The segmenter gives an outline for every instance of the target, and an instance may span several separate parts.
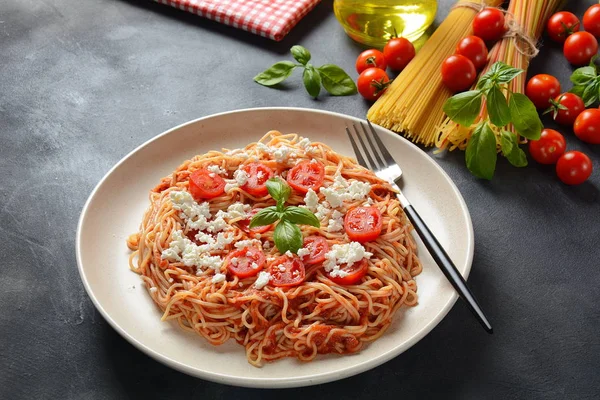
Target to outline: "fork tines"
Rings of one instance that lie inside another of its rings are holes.
[[[355,133],[353,135],[348,127],[346,127],[346,131],[358,161],[361,165],[369,169],[376,171],[382,170],[395,163],[390,153],[388,152],[380,138],[371,124],[369,120],[368,122],[370,133],[366,128],[362,122],[359,123],[362,129],[362,134],[358,128],[356,123],[352,125]],[[360,143],[360,147],[359,147],[354,135]],[[366,141],[362,138],[366,138]]]

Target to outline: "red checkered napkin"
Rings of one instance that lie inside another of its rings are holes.
[[[233,27],[238,28],[278,41],[282,39],[309,11],[313,9],[320,0],[153,0],[159,3],[166,4]]]

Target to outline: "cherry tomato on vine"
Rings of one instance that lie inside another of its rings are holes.
[[[366,100],[373,101],[380,97],[387,88],[390,83],[390,81],[385,71],[378,68],[370,68],[363,71],[359,76],[357,80],[357,87],[359,92]]]
[[[466,90],[476,81],[477,73],[473,62],[463,55],[452,55],[443,62],[441,67],[442,81],[449,89],[455,92]]]
[[[587,143],[594,144],[600,144],[600,109],[589,109],[582,111],[576,119],[573,127],[575,135],[581,140]]]
[[[550,105],[550,100],[557,96],[561,91],[560,82],[554,76],[546,74],[539,74],[532,77],[527,83],[525,93],[538,109],[547,109]]]
[[[486,41],[497,41],[503,36],[506,31],[505,24],[505,16],[501,10],[494,8],[485,8],[476,15],[473,21],[473,29],[474,35],[479,37]]]
[[[576,66],[583,66],[589,64],[591,59],[598,51],[598,41],[593,35],[588,32],[576,32],[569,36],[564,43],[563,54],[570,63]]]
[[[593,35],[598,38],[600,38],[600,4],[595,4],[590,7],[585,13],[583,17],[583,25],[585,30]]]
[[[551,129],[545,129],[541,133],[540,140],[531,140],[529,143],[529,150],[530,154],[534,160],[541,164],[553,164],[557,162],[560,157],[564,154],[566,147],[566,142],[562,134],[555,130]]]
[[[381,51],[374,49],[370,49],[364,51],[360,53],[356,61],[356,69],[359,74],[365,70],[369,68],[378,68],[384,70],[387,68],[387,64],[384,55]]]
[[[397,38],[393,38],[384,46],[383,53],[388,66],[393,70],[400,71],[405,68],[408,63],[415,57],[415,49],[413,44],[407,39],[402,37]]]
[[[569,12],[564,11],[553,14],[547,24],[547,32],[549,37],[554,41],[560,43],[564,43],[567,37],[573,33],[579,31],[580,27],[580,22],[576,15]]]
[[[585,109],[585,105],[582,99],[578,95],[568,92],[558,95],[554,100],[551,100],[551,106],[549,110],[552,112],[553,117],[556,122],[562,125],[573,125],[578,115]]]
[[[591,174],[593,169],[591,159],[585,154],[578,151],[569,151],[560,157],[556,165],[556,171],[559,178],[562,182],[568,185],[577,185],[586,181]]]
[[[481,69],[485,66],[487,62],[488,52],[485,42],[481,38],[477,36],[469,36],[462,39],[457,46],[455,53],[462,55],[466,57],[471,60],[477,70]]]

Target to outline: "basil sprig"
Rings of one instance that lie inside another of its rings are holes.
[[[285,206],[285,203],[291,194],[291,189],[287,183],[279,178],[271,178],[266,182],[267,189],[272,198],[277,202],[276,206],[267,207],[255,214],[250,223],[250,228],[272,224],[279,221],[275,228],[273,238],[278,251],[283,254],[288,250],[295,254],[303,245],[303,236],[298,224],[308,225],[320,228],[320,222],[316,216],[308,209],[294,206]]]
[[[299,64],[288,61],[281,61],[276,63],[266,70],[260,73],[254,77],[254,81],[264,86],[270,87],[278,84],[282,82],[290,76],[295,68],[300,67],[304,69],[303,74],[303,81],[305,88],[311,97],[317,98],[320,94],[321,86],[332,95],[337,96],[351,95],[357,93],[357,88],[351,77],[341,68],[333,64],[326,64],[319,67],[315,67],[309,62],[311,59],[311,53],[305,48],[296,44],[290,50],[294,58]]]
[[[581,97],[584,102],[586,107],[589,107],[600,101],[600,79],[595,62],[596,57],[594,57],[588,66],[579,68],[574,71],[570,78],[571,81],[575,86],[569,91]]]
[[[517,135],[503,128],[511,123],[518,134],[528,139],[539,140],[543,126],[535,107],[528,97],[520,93],[511,92],[506,85],[524,71],[501,62],[496,62],[491,67],[489,71],[480,78],[474,90],[457,94],[447,100],[444,106],[444,111],[451,120],[463,126],[470,127],[479,117],[484,99],[489,117],[480,121],[474,129],[466,149],[465,156],[466,164],[471,173],[480,178],[491,179],[494,173],[497,159],[498,145],[503,154],[511,164],[517,167],[527,166],[527,159],[525,154],[519,146]]]

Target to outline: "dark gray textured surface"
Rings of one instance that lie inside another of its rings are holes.
[[[588,184],[569,188],[557,181],[552,168],[534,164],[518,171],[502,160],[492,183],[473,179],[464,167],[461,153],[433,156],[455,181],[469,206],[475,230],[476,250],[470,285],[494,324],[495,335],[487,336],[460,301],[433,332],[407,352],[376,369],[348,379],[315,387],[268,391],[224,386],[186,376],[152,360],[122,339],[96,312],[78,277],[74,250],[76,225],[80,210],[94,185],[121,157],[141,143],[171,127],[201,116],[239,108],[269,106],[293,106],[319,108],[361,117],[369,107],[358,97],[309,99],[296,75],[283,90],[269,90],[252,82],[252,77],[271,63],[288,57],[287,49],[298,42],[311,50],[315,63],[335,62],[351,72],[360,48],[347,39],[331,12],[331,1],[324,1],[279,44],[147,1],[103,0],[4,0],[0,2],[0,252],[3,260],[0,272],[0,399],[219,398],[374,398],[527,399],[598,398],[600,390],[600,307],[600,247],[600,149],[578,141],[569,130],[564,130],[570,148],[583,150],[592,157],[596,170]],[[567,88],[570,69],[558,46],[548,43],[532,65],[530,74],[543,71],[557,75]],[[580,15],[593,1],[572,1],[570,8]],[[453,2],[441,1],[438,22]]]

